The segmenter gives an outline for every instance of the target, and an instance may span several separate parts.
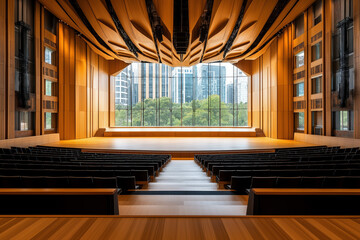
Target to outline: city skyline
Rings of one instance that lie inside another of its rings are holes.
[[[162,97],[169,97],[173,103],[184,103],[207,98],[212,95],[217,95],[221,96],[221,102],[226,103],[246,103],[248,92],[247,90],[248,80],[247,76],[239,69],[228,63],[204,64],[200,64],[190,67],[178,67],[174,68],[163,64],[143,63],[133,63],[126,68],[115,77],[115,105],[119,104],[124,106],[137,104],[138,102],[149,98],[154,99]]]

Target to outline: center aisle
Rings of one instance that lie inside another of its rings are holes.
[[[168,164],[160,173],[156,178],[155,182],[150,182],[147,189],[143,190],[154,191],[217,191],[217,182],[210,182],[210,178],[206,174],[193,160],[171,160]]]
[[[187,216],[196,215],[207,216],[211,215],[234,216],[238,216],[245,215],[246,211],[248,197],[243,195],[237,195],[233,192],[225,190],[218,190],[217,183],[211,181],[204,171],[192,160],[172,160],[167,164],[156,178],[155,182],[150,182],[147,188],[128,193],[128,195],[119,195],[119,209],[120,215],[132,216],[133,215],[142,215],[146,216],[150,215],[163,216],[167,216],[171,215],[178,216]]]

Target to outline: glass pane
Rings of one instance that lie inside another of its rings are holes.
[[[296,19],[294,23],[295,27],[295,38],[297,38],[303,34],[304,32],[304,16],[303,14],[301,15]]]
[[[45,95],[50,96],[52,96],[52,82],[48,80],[45,80]]]
[[[241,109],[245,106],[246,115],[241,115],[241,125],[247,125],[247,113],[248,77],[240,70],[229,63],[200,64],[190,67],[171,67],[161,64],[137,63],[133,63],[123,70],[120,74],[115,77],[114,90],[114,98],[116,112],[114,118],[124,118],[121,120],[115,119],[115,124],[119,126],[235,126],[239,125],[239,106]]]
[[[300,113],[296,113],[294,114],[295,122],[295,131],[304,131],[304,112],[298,112]]]
[[[50,112],[46,112],[45,115],[45,129],[51,129],[52,127],[52,114]]]
[[[298,68],[304,66],[304,51],[302,51],[298,53],[295,56],[295,68]]]
[[[304,84],[303,82],[301,83],[295,84],[294,86],[294,90],[295,92],[294,93],[295,97],[304,96]]]
[[[232,104],[228,105],[229,104],[222,103],[221,110],[221,126],[233,126],[234,124],[234,113],[232,108]]]
[[[318,43],[312,46],[311,49],[311,58],[312,62],[317,60],[321,58],[322,58],[322,42],[318,42]]]
[[[47,47],[45,47],[44,56],[45,54],[44,58],[46,63],[53,65],[56,65],[55,59],[56,59],[55,51]]]

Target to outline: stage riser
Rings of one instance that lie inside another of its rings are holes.
[[[252,131],[246,132],[155,132],[157,131],[151,132],[119,132],[115,132],[107,131],[104,133],[104,137],[256,137],[256,132]]]

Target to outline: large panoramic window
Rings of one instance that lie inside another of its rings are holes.
[[[178,127],[185,126],[247,126],[248,112],[248,77],[240,70],[229,63],[200,64],[190,67],[171,67],[162,64],[146,63],[133,63],[123,70],[120,74],[116,76],[114,81],[115,123],[116,126],[173,126]]]

